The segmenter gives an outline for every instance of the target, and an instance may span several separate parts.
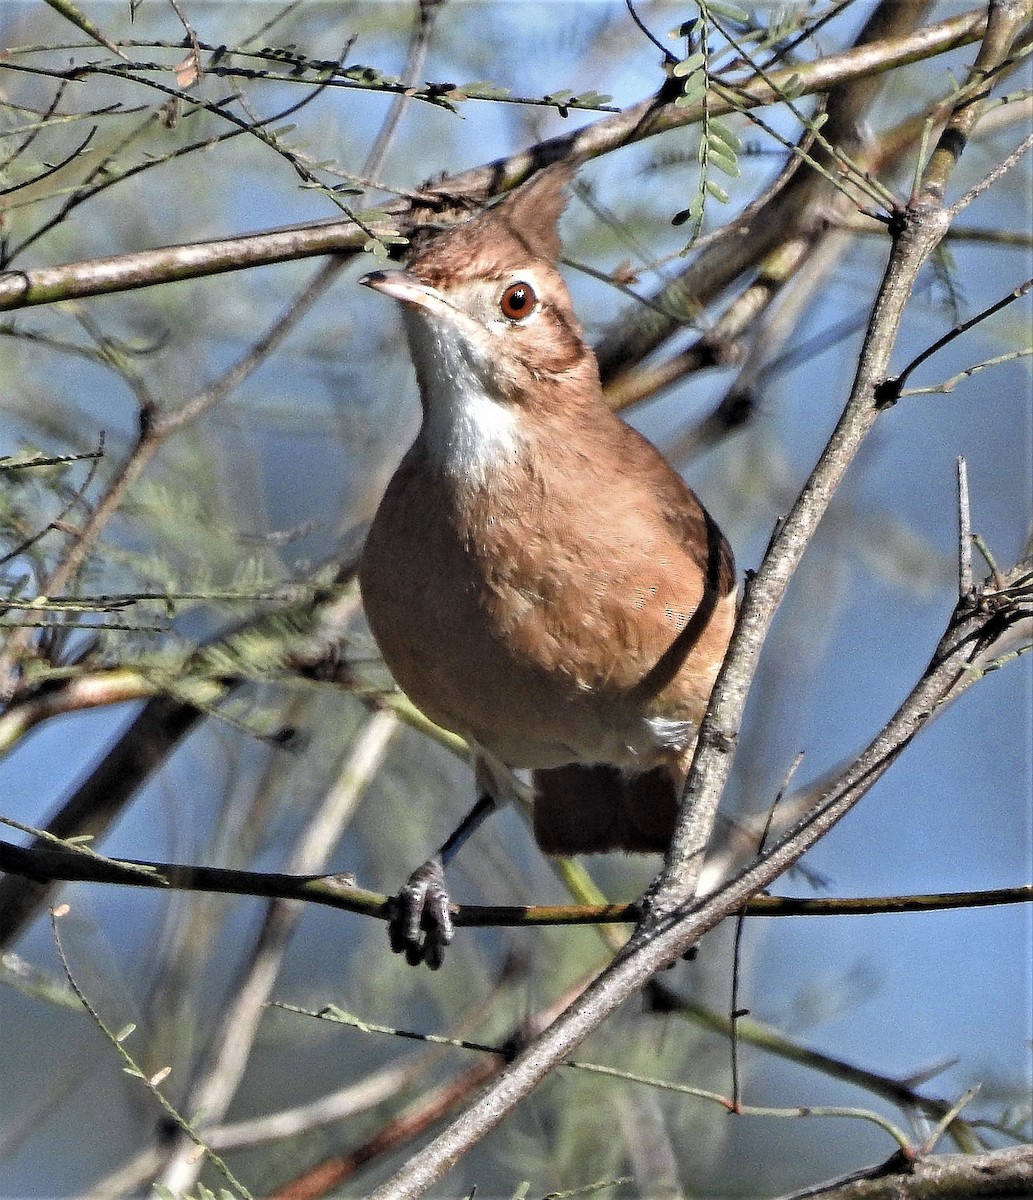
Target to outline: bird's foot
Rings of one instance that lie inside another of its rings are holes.
[[[446,947],[453,941],[454,929],[451,914],[451,902],[444,879],[444,868],[440,856],[435,856],[414,871],[396,896],[389,901],[388,929],[391,948],[396,953],[403,953],[411,966],[424,962],[432,971],[441,967]]]

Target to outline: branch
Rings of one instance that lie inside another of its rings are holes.
[[[270,905],[255,937],[250,957],[221,1008],[218,1027],[200,1064],[195,1068],[184,1106],[188,1112],[202,1112],[207,1124],[221,1121],[238,1089],[250,1057],[258,1026],[302,910],[282,902]],[[374,713],[366,722],[339,771],[338,776],[311,815],[289,858],[291,871],[312,871],[324,868],[369,781],[378,768],[398,727],[397,719],[389,710]],[[156,1182],[174,1194],[185,1194],[195,1183],[203,1165],[187,1136],[181,1135],[165,1148],[167,1159]]]
[[[485,1082],[499,1075],[516,1047],[523,1045],[549,1024],[570,1000],[579,993],[584,981],[579,980],[559,997],[520,1022],[505,1038],[502,1055],[486,1054],[479,1062],[420,1097],[386,1122],[384,1126],[349,1152],[324,1159],[272,1193],[268,1200],[318,1200],[355,1175],[364,1166],[403,1147],[468,1101]]]
[[[22,846],[0,839],[0,872],[41,883],[85,882],[147,889],[241,896],[308,903],[385,920],[391,897],[356,886],[351,875],[302,873],[298,866],[283,874],[158,861],[113,858],[51,838],[49,846]],[[1033,903],[1033,883],[1005,888],[942,893],[860,897],[812,897],[752,896],[744,911],[750,917],[817,917],[866,916],[939,911]],[[454,905],[453,922],[460,927],[512,927],[585,926],[636,923],[642,916],[641,904],[634,903],[555,905]],[[385,712],[381,716],[392,723],[396,718]]]
[[[934,152],[927,178],[892,230],[894,244],[872,312],[850,396],[833,434],[792,510],[776,533],[754,579],[747,585],[735,634],[699,732],[699,746],[683,799],[683,815],[652,898],[654,912],[661,915],[687,901],[693,894],[722,793],[734,758],[734,742],[765,637],[792,577],[833,496],[881,411],[880,396],[906,305],[919,273],[950,224],[941,199],[946,185],[942,159]],[[987,36],[971,73],[980,76],[1002,59],[1032,6],[992,4]],[[975,105],[967,104],[966,118],[974,124],[979,115]]]
[[[912,359],[897,376],[887,382],[888,388],[895,390],[898,396],[903,394],[903,386],[915,369],[962,334],[992,316],[1023,296],[1033,287],[1033,279],[1030,279],[969,319],[956,325]]]
[[[0,311],[120,291],[331,253],[352,254],[360,251],[369,236],[350,221],[335,222],[105,257],[54,267],[0,273]],[[441,180],[432,190],[459,198],[484,199],[511,189],[545,164],[562,159],[591,159],[676,128],[699,123],[703,104],[680,107],[653,96],[620,113],[563,136],[545,140],[524,151]],[[794,94],[819,94],[841,84],[940,54],[977,40],[986,24],[982,8],[907,34],[771,73],[766,79],[746,83],[736,96],[735,105],[712,94],[706,104],[711,117],[774,103],[792,79]],[[413,203],[405,201],[387,204],[378,210],[389,218],[367,223],[377,236],[393,233],[393,220],[406,232]]]
[[[657,972],[682,954],[727,916],[738,911],[804,854],[859,800],[947,700],[955,697],[979,676],[975,668],[1019,627],[1030,623],[1029,602],[1001,623],[1001,613],[982,609],[965,617],[966,605],[958,609],[924,676],[891,720],[853,765],[828,787],[816,810],[796,825],[762,857],[710,896],[693,900],[654,924],[648,936],[636,938],[553,1025],[503,1072],[458,1119],[370,1196],[370,1200],[411,1200],[437,1180],[582,1042],[587,1036]],[[1026,563],[1009,573],[1004,583],[1010,588],[1018,578],[1033,583],[1033,564]]]
[[[940,1063],[901,1077],[885,1074],[819,1050],[750,1015],[731,1015],[713,1011],[696,1000],[680,996],[657,978],[648,984],[644,995],[647,1011],[684,1016],[694,1024],[787,1061],[794,1062],[832,1078],[844,1081],[889,1101],[907,1114],[919,1112],[937,1122],[951,1117],[954,1105],[946,1100],[923,1094],[915,1089],[954,1063]],[[956,1116],[946,1125],[946,1130],[962,1150],[967,1152],[980,1147],[969,1123]]]
[[[1033,1148],[1023,1146],[971,1155],[924,1156],[911,1163],[898,1154],[887,1162],[829,1183],[782,1196],[778,1200],[974,1200],[982,1196],[1014,1197],[1028,1196],[1033,1188]]]
[[[776,879],[849,811],[952,693],[960,690],[967,670],[985,654],[979,636],[997,616],[959,608],[925,675],[885,729],[833,787],[815,812],[781,839],[755,864],[705,899],[694,899],[696,882],[734,754],[735,738],[766,634],[798,564],[840,481],[873,427],[879,411],[877,389],[885,378],[906,304],[919,273],[950,224],[942,199],[953,159],[945,160],[942,137],[913,199],[891,227],[894,246],[874,305],[850,397],[829,443],[746,592],[735,635],[699,733],[698,745],[671,851],[648,899],[649,916],[625,949],[581,997],[458,1118],[371,1195],[371,1200],[412,1200],[437,1181],[654,973],[691,947],[708,930]],[[969,78],[984,80],[1000,65],[1033,6],[991,3],[987,31]],[[977,121],[982,103],[963,93],[964,114],[952,113],[943,137]]]

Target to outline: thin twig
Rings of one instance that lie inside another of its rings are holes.
[[[42,882],[75,881],[150,889],[232,895],[310,903],[386,921],[390,896],[359,887],[350,876],[263,872],[180,863],[112,858],[64,842],[44,832],[15,825],[61,848],[23,847],[0,839],[0,867],[5,873]],[[1003,888],[932,894],[893,895],[878,897],[796,897],[760,895],[751,897],[743,909],[749,917],[826,917],[890,915],[1033,903],[1033,883]],[[527,927],[632,924],[642,916],[638,903],[568,905],[455,905],[452,918],[457,927]]]
[[[633,22],[644,36],[662,53],[664,64],[672,64],[678,62],[677,58],[670,49],[661,42],[649,29],[636,11],[632,0],[625,0],[625,5]]]
[[[920,387],[902,389],[899,398],[933,394],[950,394],[958,384],[984,370],[1033,355],[1033,347],[1023,347],[1023,348],[1007,352],[972,364],[937,384]]]
[[[905,367],[888,385],[897,387],[899,396],[903,394],[903,385],[914,370],[940,350],[974,327],[1005,308],[1028,293],[1033,287],[1033,277],[967,320],[956,325],[912,359]]]
[[[423,1096],[395,1115],[377,1132],[349,1152],[325,1159],[273,1193],[268,1200],[315,1200],[326,1195],[354,1176],[361,1167],[408,1144],[476,1094],[486,1082],[500,1074],[514,1050],[541,1031],[583,988],[585,980],[580,978],[557,998],[512,1029],[506,1040],[504,1054],[488,1054],[477,1064]]]
[[[959,602],[963,602],[972,595],[973,585],[972,550],[972,537],[967,464],[964,456],[958,456],[957,462],[958,508],[958,588]]]
[[[43,0],[47,5],[77,27],[89,37],[109,50],[123,60],[128,61],[122,50],[113,42],[91,21],[87,18],[68,0]]]
[[[158,1088],[159,1079],[153,1076],[149,1077],[142,1071],[124,1046],[125,1038],[109,1028],[81,988],[74,976],[64,950],[59,931],[59,921],[69,911],[66,904],[53,909],[51,920],[52,936],[62,968],[69,985],[82,1006],[100,1031],[121,1057],[128,1075],[139,1078],[167,1116],[207,1158],[244,1200],[252,1200],[251,1194],[233,1174],[223,1160],[197,1135],[189,1121],[184,1118]]]
[[[888,1101],[907,1113],[919,1112],[937,1122],[952,1108],[947,1101],[921,1093],[915,1089],[953,1065],[953,1061],[940,1062],[899,1077],[872,1070],[801,1042],[785,1032],[750,1015],[736,1021],[737,1037],[753,1048],[850,1084]],[[699,1027],[728,1038],[732,1032],[732,1022],[729,1017],[710,1010],[697,1000],[679,995],[657,978],[647,985],[646,995],[650,1010],[662,1015],[679,1015]],[[958,1147],[970,1152],[979,1146],[965,1121],[955,1120],[948,1129]]]
[[[884,1130],[903,1148],[910,1146],[906,1135],[880,1115],[859,1107],[763,1107],[739,1104],[735,1096],[729,1097],[715,1091],[587,1061],[570,1059],[558,1064],[564,1068],[645,1085],[660,1090],[707,1100],[739,1115],[757,1115],[793,1118],[807,1116],[837,1117],[870,1120]],[[410,1031],[362,1020],[333,1007],[314,1012],[296,1005],[276,1005],[291,1012],[356,1028],[363,1032],[419,1041],[506,1058],[512,1053],[509,1047]],[[948,1110],[947,1125],[960,1110],[953,1107]]]
[[[953,219],[963,210],[975,199],[995,183],[1014,166],[1033,145],[1033,133],[1030,133],[1015,150],[999,163],[981,180],[966,192],[947,210]]]
[[[185,1110],[203,1113],[206,1124],[221,1121],[243,1077],[263,1012],[301,912],[298,908],[281,901],[270,906],[257,933],[251,954],[222,1009],[219,1025],[204,1062],[195,1070]],[[390,711],[373,713],[353,743],[336,780],[313,812],[286,865],[291,873],[308,873],[324,869],[345,825],[367,785],[381,763],[399,723]],[[185,1193],[195,1184],[201,1165],[183,1139],[167,1147],[168,1159],[156,1181],[173,1193]]]
[[[745,925],[744,919],[748,911],[748,905],[736,917],[733,947],[732,984],[730,1002],[730,1041],[731,1097],[735,1111],[739,1111],[741,1099],[738,1055],[739,1027],[741,1018],[748,1015],[748,1010],[740,1008],[741,960],[741,948]],[[789,767],[768,811],[757,841],[757,854],[762,853],[765,848],[775,813],[785,796],[789,786],[804,758],[804,752],[800,751],[795,757]]]

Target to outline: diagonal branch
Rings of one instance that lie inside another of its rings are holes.
[[[924,675],[894,715],[854,763],[827,787],[817,806],[755,862],[710,896],[690,900],[653,921],[553,1024],[490,1085],[465,1112],[424,1149],[408,1160],[397,1174],[370,1195],[370,1200],[413,1200],[446,1174],[450,1167],[495,1126],[594,1030],[655,974],[686,951],[726,917],[738,911],[819,841],[863,796],[943,706],[976,681],[1001,647],[1010,648],[1016,635],[1029,638],[1032,619],[1028,595],[1023,603],[998,608],[990,595],[985,604],[960,603]],[[1025,562],[1004,577],[1005,591],[1033,580],[1033,563]]]
[[[889,1161],[828,1183],[783,1196],[778,1200],[974,1200],[982,1196],[1013,1197],[1028,1196],[1033,1188],[1033,1150],[1028,1145],[978,1154],[924,1156],[910,1163],[898,1154]]]
[[[735,635],[702,725],[678,825],[664,868],[647,898],[648,915],[625,949],[577,1001],[458,1118],[371,1195],[371,1200],[409,1200],[420,1195],[501,1120],[595,1029],[658,970],[694,944],[702,934],[775,879],[832,828],[868,790],[953,690],[963,688],[966,670],[986,652],[977,640],[1000,614],[958,611],[927,672],[892,720],[827,795],[817,812],[784,836],[761,859],[708,898],[694,899],[696,884],[734,754],[735,738],[765,637],[796,568],[835,491],[880,413],[878,388],[886,378],[903,313],[919,273],[951,223],[942,199],[956,155],[943,154],[945,139],[975,125],[983,101],[963,92],[960,104],[967,111],[953,114],[911,202],[892,225],[893,249],[875,301],[851,392],[837,427],[802,492],[747,589]],[[1033,6],[1001,0],[990,5],[986,34],[969,79],[985,81],[1004,60]]]

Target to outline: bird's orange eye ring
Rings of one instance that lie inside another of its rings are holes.
[[[534,309],[537,303],[537,297],[533,288],[527,282],[515,282],[507,287],[500,298],[499,306],[503,316],[512,321],[518,321],[528,316]]]

